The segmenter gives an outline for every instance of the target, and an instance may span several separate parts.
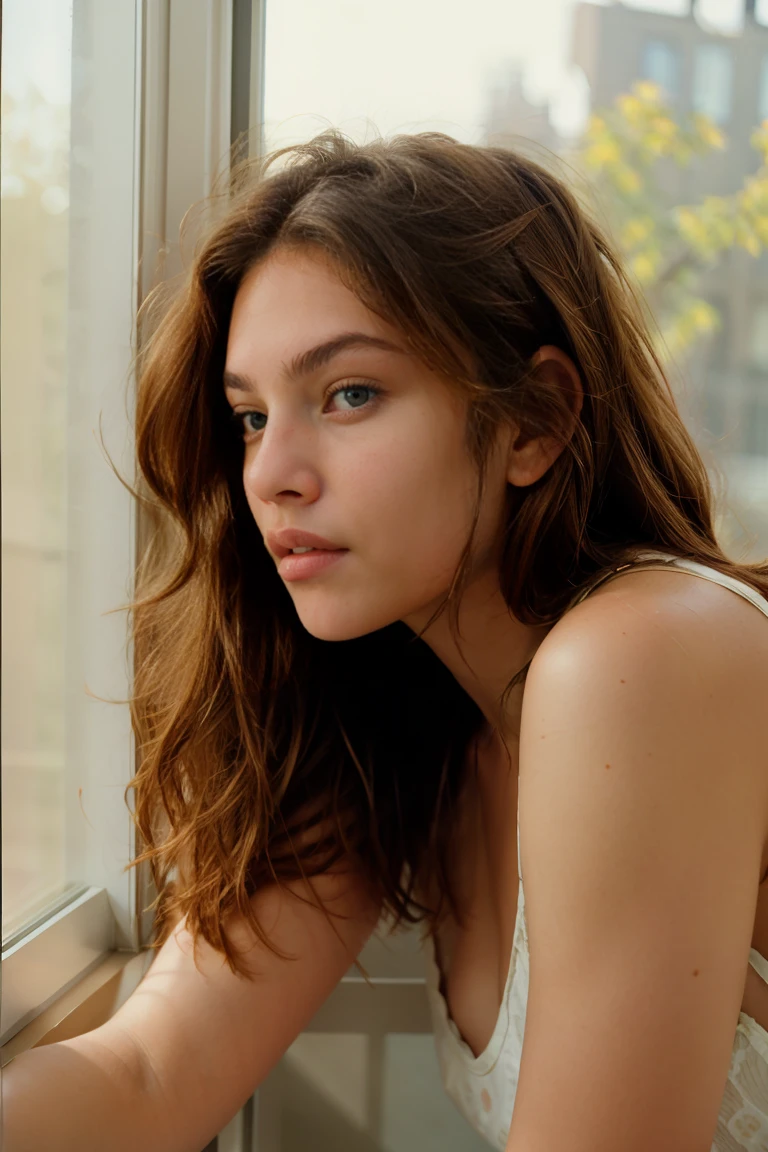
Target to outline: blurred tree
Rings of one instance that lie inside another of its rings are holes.
[[[665,160],[686,168],[695,157],[725,148],[725,137],[711,119],[699,113],[679,122],[664,101],[660,88],[649,82],[637,82],[630,92],[620,95],[612,108],[592,116],[573,160],[589,178],[627,262],[658,325],[657,350],[664,361],[685,351],[697,336],[713,332],[721,323],[718,312],[700,293],[703,274],[717,265],[727,250],[739,247],[757,257],[768,244],[768,120],[752,133],[751,143],[758,153],[758,167],[737,192],[727,196],[707,196],[696,205],[673,205],[661,185],[660,170]]]

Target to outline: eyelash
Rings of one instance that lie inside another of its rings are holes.
[[[326,405],[340,392],[356,389],[362,389],[371,393],[374,398],[370,403],[364,404],[361,408],[372,407],[382,393],[382,389],[363,381],[352,381],[338,386],[326,395],[325,400]],[[244,440],[259,435],[265,428],[248,430],[244,426],[244,420],[248,417],[254,415],[264,416],[264,414],[254,410],[235,412],[230,413],[230,419],[233,429],[238,436]]]

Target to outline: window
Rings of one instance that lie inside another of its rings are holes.
[[[66,747],[65,698],[65,641],[67,570],[67,291],[69,268],[69,169],[72,14],[68,5],[47,4],[43,21],[41,7],[11,2],[4,5],[2,77],[3,139],[1,271],[2,277],[2,460],[2,744],[3,936],[4,940],[66,889],[64,794]]]
[[[743,441],[742,448],[744,453],[749,456],[764,458],[768,455],[768,390],[764,387],[756,390],[745,398],[743,416]],[[765,383],[764,377],[761,383]]]
[[[732,114],[732,72],[746,79],[754,50],[765,34],[748,20],[742,36],[727,45],[706,37],[689,18],[690,0],[628,0],[623,4],[520,5],[484,0],[474,3],[471,20],[446,19],[441,0],[393,0],[385,8],[360,0],[283,0],[267,4],[264,96],[266,148],[270,149],[308,139],[331,123],[361,143],[375,134],[439,130],[465,141],[528,149],[540,162],[550,150],[572,157],[573,135],[565,131],[560,109],[570,68],[579,66],[589,80],[592,113],[601,114],[641,78],[658,83],[672,102],[688,105],[681,43],[700,42],[692,57],[694,107],[730,129],[746,137],[754,125],[754,104],[744,125]],[[280,1152],[304,1149],[331,1120],[327,1102],[331,1099],[339,1126],[351,1113],[372,1144],[407,1150],[425,1147],[424,1131],[445,1151],[481,1147],[440,1103],[441,1089],[430,1048],[409,1035],[382,1040],[375,1031],[364,1048],[359,1035],[335,1036],[327,1024],[322,1034],[303,1033],[260,1092],[259,1115],[283,1123]],[[745,525],[755,560],[768,555],[768,522],[765,481],[756,465],[768,463],[765,414],[750,397],[738,364],[744,353],[741,325],[729,325],[729,303],[757,292],[768,299],[764,258],[745,269],[745,261],[724,260],[700,286],[701,295],[714,303],[722,324],[709,351],[710,334],[699,332],[675,363],[672,378],[684,377],[683,393],[696,394],[702,449],[726,475],[731,509],[721,520],[724,546],[744,555],[741,534]],[[683,192],[670,180],[669,202],[657,205],[661,219],[674,203],[695,203],[722,190],[724,169],[733,187],[756,168],[757,156],[712,151],[705,164],[690,167]],[[396,975],[417,979],[424,967],[406,933],[398,939],[404,953]],[[624,195],[630,214],[640,196],[632,183]],[[365,1113],[365,1101],[376,1099],[375,1117]],[[699,359],[701,372],[692,370],[687,354]],[[324,1022],[331,1021],[333,1003],[323,1009]],[[383,1073],[390,1060],[399,1073]],[[719,5],[730,19],[732,3]],[[378,972],[372,947],[370,972]],[[633,164],[629,150],[619,158]],[[755,423],[742,438],[746,421]]]
[[[136,290],[134,218],[135,162],[136,0],[114,0],[108,5],[40,0],[6,0],[2,7],[2,228],[0,254],[2,282],[2,775],[2,1043],[116,944],[130,945],[136,878],[122,872],[133,851],[132,827],[122,794],[133,770],[129,709],[100,701],[129,694],[125,614],[104,615],[129,599],[133,560],[132,500],[109,468],[98,438],[123,474],[132,480],[132,455],[127,408]]]
[[[758,94],[758,121],[762,121],[768,119],[768,55],[765,55],[761,63]]]
[[[644,49],[642,65],[642,77],[656,84],[663,90],[670,102],[674,102],[677,98],[679,93],[680,55],[678,50],[666,41],[654,39],[647,41]]]
[[[768,374],[768,300],[761,300],[756,302],[752,312],[751,335],[748,351],[748,359],[751,366]]]
[[[208,194],[227,160],[232,106],[258,109],[260,68],[239,77],[244,99],[233,101],[232,37],[247,34],[258,45],[262,22],[234,21],[232,5],[190,0],[183,6],[111,1],[7,0],[2,8],[3,162],[2,296],[3,608],[2,711],[3,931],[0,1045],[5,1045],[111,951],[133,952],[148,941],[153,893],[146,869],[124,871],[137,852],[124,793],[135,767],[129,709],[116,703],[130,694],[131,656],[126,640],[126,614],[114,611],[131,598],[137,544],[133,499],[114,475],[103,449],[126,480],[133,482],[132,366],[137,303],[160,278],[180,271],[179,227],[190,205]],[[249,3],[235,0],[240,18]]]
[[[732,85],[732,61],[729,49],[725,45],[715,44],[706,44],[697,46],[694,59],[693,104],[695,110],[708,116],[717,124],[725,124],[731,115]]]

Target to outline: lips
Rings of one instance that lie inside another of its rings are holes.
[[[313,533],[293,528],[285,528],[273,532],[267,533],[265,538],[267,546],[272,554],[279,560],[291,553],[293,548],[306,547],[324,551],[348,551],[331,540]]]
[[[286,555],[280,560],[278,566],[278,573],[283,580],[289,583],[300,581],[309,580],[339,566],[344,564],[344,558],[348,553],[348,549],[337,549],[331,550],[318,548],[306,553]]]

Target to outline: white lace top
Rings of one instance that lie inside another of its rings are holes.
[[[487,1048],[476,1058],[450,1017],[446,1002],[440,990],[441,978],[431,937],[424,937],[427,993],[432,1017],[437,1055],[445,1091],[475,1130],[500,1152],[505,1150],[513,1111],[522,1051],[529,980],[529,955],[520,854],[518,821],[518,865],[519,885],[516,923],[508,973],[499,1015]],[[711,1152],[768,1152],[768,1031],[742,1011],[738,1020],[729,1070]],[[768,617],[768,602],[749,586],[702,564],[650,551],[641,560],[661,560],[722,585],[747,598]],[[749,963],[768,984],[768,960],[754,949],[749,950]]]

